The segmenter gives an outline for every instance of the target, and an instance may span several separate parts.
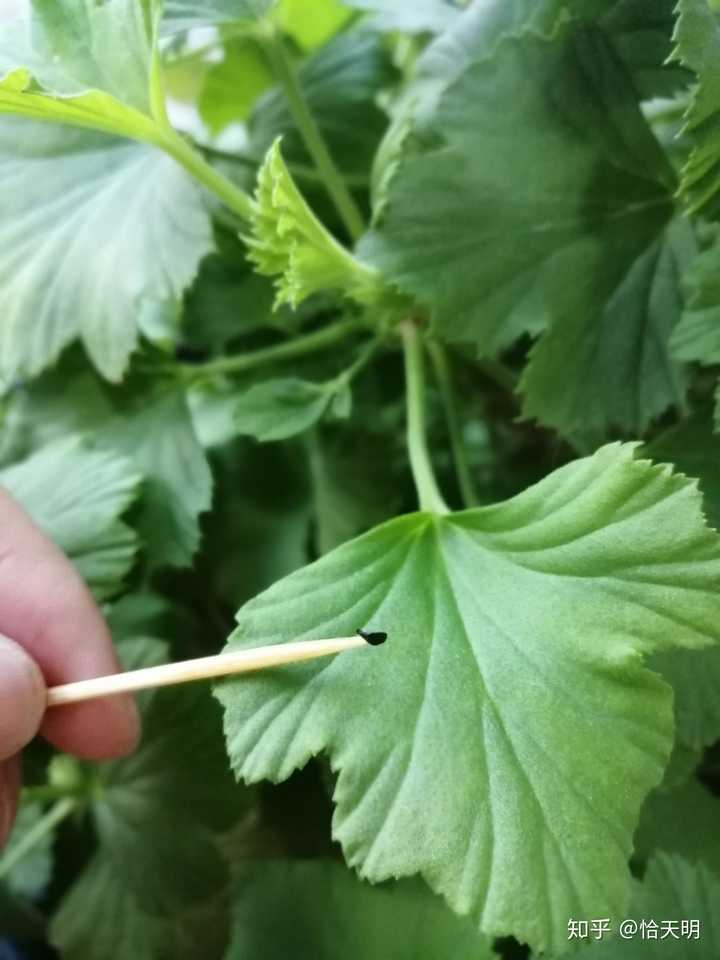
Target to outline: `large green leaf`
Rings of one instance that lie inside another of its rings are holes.
[[[110,380],[119,380],[137,343],[139,315],[155,312],[178,300],[211,244],[210,228],[199,189],[174,161],[150,147],[87,131],[69,129],[6,117],[0,126],[0,177],[3,183],[0,262],[0,368],[4,376],[34,375],[55,360],[62,348],[79,336],[98,369]]]
[[[408,881],[385,887],[374,887],[362,883],[339,863],[320,861],[270,861],[241,868],[233,890],[234,912],[233,933],[226,960],[334,960],[341,956],[347,960],[491,960],[496,957],[488,941],[477,933],[471,921],[457,917],[421,883]]]
[[[568,22],[548,38],[529,31],[501,39],[488,56],[488,38],[481,28],[465,37],[455,62],[445,70],[445,56],[438,55],[440,73],[457,79],[441,94],[431,92],[418,126],[384,194],[380,221],[361,244],[360,254],[429,311],[436,333],[448,339],[475,342],[482,354],[494,354],[524,332],[596,312],[623,284],[629,268],[658,237],[671,212],[672,172],[638,109],[635,89],[600,30]]]
[[[720,14],[709,0],[680,0],[677,7],[678,17],[674,39],[676,43],[675,57],[696,74],[697,82],[687,114],[685,131],[693,134],[696,144],[683,172],[682,187],[694,212],[702,210],[715,217],[720,209],[717,195],[720,181],[720,134],[718,130],[718,112],[720,108]]]
[[[135,521],[142,538],[148,562],[153,567],[167,564],[183,566],[189,564],[200,540],[199,515],[211,508],[212,478],[204,451],[197,437],[184,393],[178,389],[162,389],[149,397],[141,394],[122,414],[108,423],[98,434],[101,445],[120,452],[130,459],[144,479],[141,499]]]
[[[281,780],[324,749],[336,773],[334,831],[350,864],[371,880],[420,873],[461,914],[473,912],[487,934],[512,933],[538,949],[567,947],[567,916],[602,916],[624,910],[630,884],[626,864],[642,799],[660,779],[672,745],[672,706],[669,688],[642,664],[641,655],[670,645],[700,647],[718,638],[716,584],[720,569],[720,543],[703,522],[695,485],[663,468],[634,460],[632,446],[609,445],[591,457],[565,466],[515,498],[500,505],[444,516],[422,513],[398,518],[341,547],[266,591],[241,610],[230,648],[349,633],[366,625],[389,632],[387,645],[219,686],[218,694],[225,707],[228,750],[235,770],[246,780]]]
[[[696,252],[692,231],[685,220],[674,222],[663,237],[655,241],[632,262],[605,304],[570,316],[542,338],[533,350],[520,387],[524,394],[523,412],[571,437],[602,441],[610,428],[621,429],[633,437],[643,433],[651,421],[671,406],[683,407],[686,384],[683,369],[670,355],[669,338],[680,319],[683,307],[681,278]]]
[[[157,4],[152,0],[106,0],[102,3],[87,4],[72,0],[33,0],[33,16],[4,29],[0,42],[0,112],[21,114],[35,118],[70,123],[150,141],[157,140],[160,132],[152,117],[159,96],[153,50],[153,38]]]
[[[59,545],[75,564],[96,594],[102,597],[116,592],[133,561],[136,549],[136,536],[119,518],[135,496],[140,478],[128,459],[118,454],[89,450],[79,438],[70,436],[48,445],[21,462],[0,470],[0,483],[10,491],[51,539]]]

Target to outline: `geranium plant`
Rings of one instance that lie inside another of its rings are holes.
[[[718,825],[720,706],[720,457],[716,388],[720,349],[720,12],[706,0],[434,0],[34,0],[26,16],[0,28],[0,362],[3,388],[0,479],[74,561],[103,605],[127,668],[237,648],[385,630],[387,645],[217,683],[142,694],[145,737],[135,757],[93,767],[36,745],[27,753],[23,802],[13,838],[0,859],[0,938],[52,946],[70,960],[219,957],[227,960],[554,957],[575,949],[594,957],[720,956],[720,839]]]

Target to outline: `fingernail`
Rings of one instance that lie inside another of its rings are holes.
[[[45,710],[46,700],[46,688],[39,668],[19,645],[0,634],[0,758],[4,759],[17,753],[36,733]]]

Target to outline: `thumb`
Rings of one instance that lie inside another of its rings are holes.
[[[35,735],[40,725],[46,707],[46,689],[40,670],[34,662],[19,645],[0,635],[0,761],[12,757]]]

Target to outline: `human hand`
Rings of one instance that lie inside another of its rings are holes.
[[[64,554],[49,541],[8,493],[0,489],[0,846],[7,839],[16,810],[20,784],[20,751],[39,730],[56,748],[86,759],[104,759],[124,755],[135,747],[139,734],[139,722],[134,702],[128,697],[117,697],[57,708],[45,713],[46,686],[112,673],[119,669],[107,627],[84,582]]]

